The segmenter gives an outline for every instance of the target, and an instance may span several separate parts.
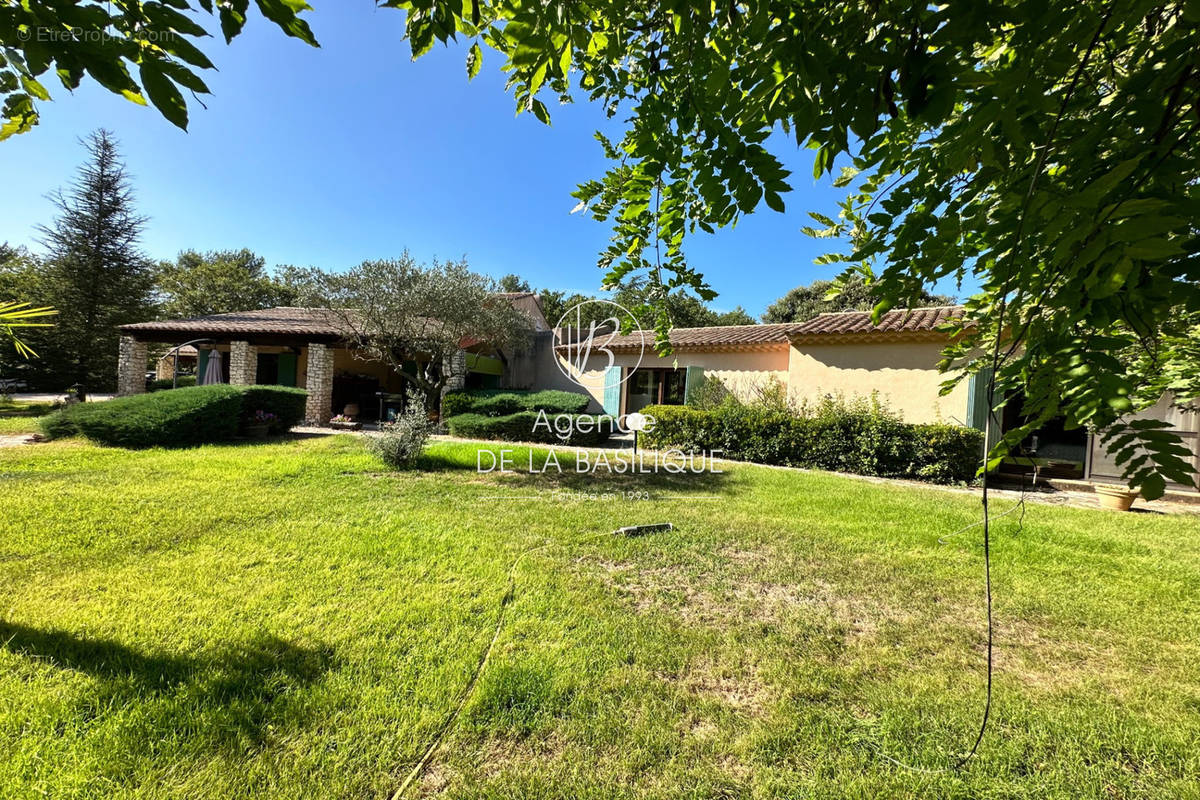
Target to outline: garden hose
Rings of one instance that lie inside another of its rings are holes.
[[[529,556],[560,544],[579,546],[594,540],[616,535],[635,536],[653,532],[674,530],[670,522],[652,525],[622,527],[615,531],[594,534],[566,543],[551,541],[525,549],[515,558],[508,571],[506,589],[500,599],[493,633],[486,647],[482,652],[473,673],[460,692],[454,708],[439,727],[421,757],[409,772],[401,785],[391,796],[391,800],[400,800],[425,769],[443,743],[465,706],[484,671],[502,631],[508,606],[515,596],[516,583],[515,578],[516,572],[523,560]]]

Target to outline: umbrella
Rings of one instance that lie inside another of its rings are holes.
[[[209,356],[201,384],[206,385],[223,383],[224,381],[222,366],[222,359],[220,351],[214,349],[209,351]]]

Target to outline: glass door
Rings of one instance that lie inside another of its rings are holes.
[[[656,404],[658,396],[658,387],[656,378],[656,370],[638,369],[628,378],[625,413],[634,413],[649,405]]]
[[[653,404],[683,405],[686,383],[686,369],[638,369],[632,374],[627,383],[626,402],[625,413],[633,413]]]

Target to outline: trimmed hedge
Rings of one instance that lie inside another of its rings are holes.
[[[504,416],[490,417],[473,413],[462,414],[449,418],[447,422],[451,435],[464,438],[494,439],[508,441],[594,446],[607,441],[613,432],[614,423],[610,417],[599,415],[568,415],[572,421],[567,438],[561,438],[554,428],[558,415],[547,413],[546,418],[550,426],[549,431],[544,423],[535,428],[539,414],[533,411],[522,411]],[[586,431],[577,430],[581,427],[588,427]]]
[[[446,418],[465,413],[473,413],[473,407],[476,402],[502,394],[518,394],[516,392],[501,390],[463,390],[446,393],[442,398],[441,405],[442,418]]]
[[[147,392],[154,392],[174,389],[175,388],[184,388],[196,386],[196,375],[182,375],[178,377],[178,386],[175,385],[173,379],[169,378],[163,379],[156,379],[149,381],[147,388]]]
[[[876,476],[909,478],[941,483],[968,482],[975,477],[983,452],[983,432],[955,425],[904,423],[884,414],[851,411],[808,417],[744,406],[731,405],[712,410],[702,410],[681,406],[651,406],[642,411],[657,420],[653,430],[642,435],[648,448],[704,451],[721,450],[725,457],[758,463],[792,466]]]
[[[80,434],[101,444],[130,448],[185,446],[227,440],[236,436],[240,428],[256,410],[268,411],[280,417],[275,429],[286,430],[303,418],[306,391],[294,388],[269,386],[234,386],[219,384],[122,397],[103,402],[74,404],[42,419],[42,432],[51,439]]]
[[[544,390],[536,392],[505,390],[472,390],[447,393],[442,400],[442,416],[448,418],[469,413],[489,417],[507,416],[523,411],[545,411],[548,415],[565,414],[580,414],[586,411],[591,399],[587,394],[556,390]]]
[[[274,414],[278,420],[270,426],[273,433],[284,432],[304,420],[306,411],[307,391],[299,388],[267,385],[251,385],[253,386],[236,387],[243,395],[241,418],[244,422],[252,418],[256,411],[260,410]]]

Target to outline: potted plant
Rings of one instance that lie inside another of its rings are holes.
[[[348,416],[343,414],[334,416],[330,419],[329,423],[332,428],[340,430],[349,430],[354,431],[361,430],[361,424]]]
[[[1117,484],[1095,484],[1094,490],[1098,497],[1101,508],[1119,511],[1128,511],[1134,501],[1140,494],[1140,490]]]
[[[273,425],[278,422],[278,416],[273,413],[260,410],[256,410],[251,418],[245,426],[245,434],[251,438],[266,438],[270,432]]]

